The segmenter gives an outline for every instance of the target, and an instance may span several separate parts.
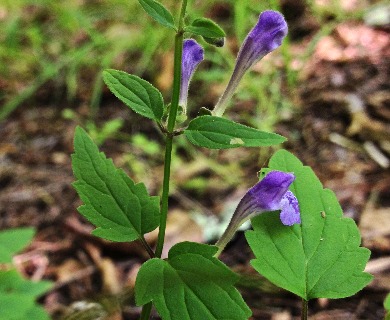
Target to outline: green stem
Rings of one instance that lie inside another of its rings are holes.
[[[170,181],[170,170],[172,153],[173,137],[172,135],[168,135],[166,139],[165,153],[164,170],[163,188],[162,192],[161,205],[161,213],[159,229],[158,240],[156,248],[155,255],[158,258],[160,258],[162,253],[164,242],[167,218],[168,208],[169,185]]]
[[[214,257],[218,258],[220,254],[224,249],[229,242],[230,242],[240,225],[241,224],[237,224],[236,221],[231,220],[229,224],[225,231],[218,241],[216,242],[215,246],[219,247],[218,248],[218,250]]]
[[[165,149],[164,176],[161,203],[161,215],[160,220],[158,240],[155,253],[156,258],[160,258],[162,253],[164,242],[168,209],[169,184],[170,178],[170,172],[174,131],[178,109],[179,103],[180,88],[182,55],[184,32],[183,28],[184,24],[184,17],[188,0],[183,0],[179,20],[179,27],[175,39],[174,68],[174,74],[172,98],[168,119],[166,144]]]
[[[178,31],[175,37],[175,44],[174,67],[174,74],[173,87],[172,98],[168,120],[167,129],[168,133],[172,133],[174,130],[179,103],[180,88],[181,78],[181,64],[182,60],[183,40],[184,36],[183,23],[183,18],[180,18],[180,22]],[[188,1],[184,0],[183,5]]]
[[[308,301],[304,299],[302,299],[302,307],[301,320],[307,320],[308,318]]]
[[[155,253],[155,257],[160,258],[163,250],[166,226],[168,210],[168,202],[169,192],[170,174],[172,154],[173,138],[175,134],[174,132],[175,126],[179,103],[180,86],[181,78],[181,68],[184,33],[183,26],[184,28],[184,20],[187,4],[187,0],[183,0],[182,3],[179,19],[179,26],[175,38],[174,69],[174,74],[172,98],[168,119],[165,150],[163,187],[161,202],[161,212],[159,229],[158,240]],[[149,319],[152,306],[151,302],[143,306],[140,320],[147,320]]]
[[[147,252],[149,254],[150,258],[154,258],[155,256],[155,254],[152,249],[147,242],[144,237],[145,236],[141,236],[140,240],[141,242],[141,243]]]

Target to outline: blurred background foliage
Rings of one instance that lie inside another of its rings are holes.
[[[98,144],[103,145],[108,138],[131,142],[131,151],[123,154],[118,163],[126,166],[137,181],[150,181],[149,187],[155,188],[159,185],[158,170],[153,178],[148,175],[148,166],[161,168],[161,150],[157,147],[162,141],[161,136],[144,120],[141,126],[136,115],[132,115],[108,92],[102,81],[102,69],[114,68],[138,75],[151,82],[163,92],[166,104],[170,101],[173,61],[173,31],[160,26],[149,18],[136,0],[75,0],[63,1],[41,0],[3,0],[0,6],[0,120],[4,121],[16,111],[22,112],[44,105],[58,111],[63,119],[85,127]],[[212,18],[224,28],[228,36],[224,48],[215,48],[198,39],[205,46],[205,59],[196,72],[190,88],[189,112],[191,117],[196,116],[201,107],[212,108],[225,86],[231,74],[239,48],[247,33],[257,21],[259,12],[269,9],[281,10],[288,20],[290,31],[281,48],[261,61],[244,77],[227,116],[235,120],[262,130],[273,131],[277,123],[291,120],[299,110],[300,71],[313,53],[316,43],[323,37],[331,33],[340,21],[361,19],[371,6],[363,0],[355,3],[352,9],[344,6],[349,1],[279,0],[240,0],[210,1],[190,0],[188,6],[188,21],[201,16]],[[237,186],[243,177],[252,176],[248,184],[255,182],[256,177],[253,173],[266,162],[270,150],[266,148],[254,151],[240,150],[238,159],[236,150],[228,150],[218,157],[212,152],[199,153],[184,138],[178,137],[175,160],[173,164],[174,180],[179,186],[201,196],[207,190],[224,190]],[[180,3],[175,0],[164,0],[164,5],[177,15]],[[108,111],[113,103],[123,109],[121,113]],[[299,132],[291,131],[289,140],[299,136]],[[211,170],[214,174],[203,174]]]
[[[2,105],[0,119],[4,119],[24,101],[36,95],[42,86],[50,81],[53,89],[45,98],[60,104],[64,107],[70,106],[78,100],[88,104],[91,118],[95,116],[100,105],[103,87],[101,71],[108,67],[124,69],[129,72],[139,75],[153,82],[163,90],[168,99],[171,82],[172,57],[171,57],[173,41],[172,31],[161,27],[149,19],[135,0],[112,0],[90,1],[75,0],[65,1],[37,0],[4,0],[0,6],[1,45],[0,49],[1,99]],[[208,84],[196,89],[202,93],[193,96],[193,107],[205,102],[212,106],[221,89],[215,86],[219,83],[226,83],[234,64],[236,53],[247,32],[251,29],[257,20],[259,12],[267,9],[284,10],[287,18],[290,10],[288,2],[247,0],[233,1],[194,1],[189,2],[188,20],[201,16],[208,16],[218,21],[224,28],[228,35],[227,45],[221,49],[216,49],[206,45],[206,61],[196,75],[195,81],[203,81]],[[281,50],[282,62],[279,61],[279,68],[263,66],[265,70],[250,73],[245,79],[238,96],[239,101],[254,100],[257,115],[261,115],[262,123],[252,123],[270,130],[278,118],[278,109],[291,109],[291,98],[281,95],[283,82],[287,80],[288,89],[287,93],[293,91],[297,83],[297,69],[291,65],[293,52],[290,47],[293,35],[289,36]],[[312,0],[305,2],[298,1],[297,6],[304,6],[314,19],[315,30],[319,35],[329,33],[335,21],[358,18],[364,11],[345,12],[338,1],[328,1],[327,5],[319,6]],[[175,13],[178,8],[178,1],[167,0],[163,3]],[[210,83],[217,92],[211,93],[206,91]],[[309,46],[304,56],[309,57],[313,46]],[[262,76],[257,75],[262,71]]]
[[[3,0],[0,6],[0,104],[0,120],[4,121],[20,108],[19,112],[42,105],[48,105],[60,111],[63,119],[85,126],[97,143],[102,144],[110,137],[133,142],[134,152],[123,156],[123,160],[139,180],[145,180],[145,162],[158,163],[160,152],[152,153],[154,140],[161,140],[155,130],[149,147],[146,137],[148,124],[143,125],[136,138],[131,135],[136,131],[134,121],[128,124],[123,113],[118,117],[104,115],[100,109],[113,102],[113,97],[104,86],[101,72],[106,68],[116,68],[138,75],[151,82],[161,90],[168,104],[170,97],[173,62],[173,30],[159,26],[146,15],[136,0],[75,0],[63,1],[41,0]],[[271,0],[266,1],[250,0],[201,1],[191,0],[188,6],[188,21],[203,16],[216,20],[225,30],[228,36],[224,48],[215,48],[198,39],[205,47],[205,60],[196,72],[190,88],[189,112],[191,117],[196,116],[201,107],[212,109],[230,76],[238,50],[247,33],[257,21],[259,12],[268,9],[280,10],[284,13],[289,24],[290,31],[281,48],[258,63],[244,78],[228,112],[229,117],[262,130],[273,131],[277,123],[291,120],[298,111],[300,102],[297,91],[301,85],[301,71],[312,54],[318,41],[333,31],[336,25],[345,20],[362,20],[376,3],[363,0],[359,1]],[[220,160],[206,157],[194,165],[194,175],[208,167],[222,174],[225,185],[234,186],[242,175],[231,161],[224,170],[219,164]],[[201,159],[203,155],[193,150],[185,140],[180,138],[177,150],[186,150],[186,155],[176,160],[178,169],[186,157]],[[252,167],[259,167],[266,161],[268,152],[265,148],[238,165],[241,167],[254,160]],[[185,181],[186,187],[198,192],[207,184],[214,183],[211,177]],[[164,0],[163,4],[176,14],[180,3],[175,0]],[[289,139],[294,139],[300,132],[290,132]],[[235,178],[230,178],[228,172],[235,172]],[[227,151],[228,158],[230,153],[234,156],[237,151]],[[133,127],[131,131],[124,129],[129,125]],[[142,156],[132,157],[141,152]]]

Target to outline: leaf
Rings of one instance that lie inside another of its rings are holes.
[[[144,234],[153,230],[159,225],[159,197],[149,196],[144,183],[135,184],[122,170],[115,167],[111,159],[107,159],[103,153],[100,153],[97,147],[82,128],[76,127],[74,144],[75,152],[72,156],[72,165],[74,174],[77,180],[73,185],[77,191],[84,204],[78,208],[78,211],[97,227],[92,233],[97,236],[113,241],[123,242],[136,240]]]
[[[47,313],[44,308],[38,305],[34,305],[33,307],[28,310],[26,314],[23,318],[24,319],[45,320],[51,320],[51,319]]]
[[[287,141],[284,137],[277,134],[264,132],[241,124],[236,123],[227,119],[219,117],[206,115],[195,118],[190,122],[188,127],[184,132],[189,141],[195,145],[212,149],[224,149],[240,147],[242,146],[247,147],[272,146]]]
[[[253,231],[246,232],[246,238],[256,257],[251,263],[255,269],[273,283],[307,300],[315,298],[341,298],[351,296],[360,290],[370,282],[372,278],[370,274],[363,272],[370,255],[370,250],[360,247],[361,238],[358,228],[352,219],[343,217],[342,210],[333,192],[324,188],[310,167],[304,166],[295,156],[284,150],[280,150],[270,159],[269,170],[277,170],[294,173],[296,177],[291,189],[298,199],[301,213],[302,224],[289,227],[282,225],[277,214],[273,213],[265,213],[252,220]]]
[[[384,307],[386,311],[387,311],[385,316],[385,320],[390,320],[390,292],[386,297],[384,301]]]
[[[7,230],[3,231],[0,231],[0,263],[12,263],[12,256],[19,252],[30,243],[35,234],[35,228],[15,228]]]
[[[25,319],[48,320],[49,318],[42,308],[35,303],[35,300],[53,286],[52,282],[46,281],[33,282],[22,278],[16,270],[10,270],[6,271],[0,271],[0,320],[16,320]]]
[[[16,294],[0,292],[0,320],[16,320],[25,319],[25,315],[27,314],[28,310],[34,306],[34,299],[31,297],[19,294]]]
[[[205,37],[206,38],[224,38],[226,35],[223,29],[217,24],[213,21],[209,19],[205,18],[199,18],[194,20],[191,24],[185,27],[185,31],[188,32]]]
[[[213,38],[203,37],[203,38],[208,44],[218,47],[223,47],[225,43],[225,39],[224,37],[218,38]]]
[[[163,320],[184,320],[227,319],[235,320],[242,319],[248,319],[251,313],[238,291],[233,287],[240,277],[233,272],[220,261],[213,256],[217,251],[217,247],[203,244],[188,242],[182,242],[172,247],[167,260],[152,259],[143,264],[137,276],[135,291],[137,305],[143,305],[152,301]]]
[[[384,306],[385,310],[386,310],[390,311],[390,293],[388,294],[387,295],[384,301]]]
[[[160,122],[164,111],[164,102],[161,93],[152,85],[148,82],[134,75],[132,75],[122,71],[111,69],[107,69],[103,71],[103,80],[114,95],[126,105],[135,112],[147,118]]]
[[[160,3],[154,0],[138,0],[141,5],[146,12],[155,20],[161,24],[168,27],[173,29],[176,30],[174,19],[171,13]]]

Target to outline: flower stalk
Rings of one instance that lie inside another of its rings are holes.
[[[163,250],[167,220],[170,174],[172,154],[173,139],[176,120],[179,105],[179,101],[181,81],[181,67],[183,47],[184,29],[184,20],[187,4],[187,0],[183,0],[182,3],[179,19],[179,26],[175,38],[174,69],[174,74],[172,98],[168,119],[165,149],[164,170],[163,187],[161,201],[161,209],[160,224],[157,244],[155,252],[155,257],[160,258]],[[140,319],[145,320],[149,319],[152,307],[152,303],[150,302],[142,307]]]

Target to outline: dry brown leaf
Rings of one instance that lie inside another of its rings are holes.
[[[203,233],[201,228],[187,213],[180,210],[174,210],[169,213],[167,221],[167,226],[165,238],[165,242],[162,257],[166,257],[171,247],[177,243],[185,241],[202,242],[203,240]]]
[[[370,203],[363,211],[359,225],[362,235],[363,243],[366,247],[383,251],[387,251],[390,250],[390,208],[375,208]]]
[[[315,53],[316,58],[322,60],[340,62],[350,61],[367,58],[374,62],[380,61],[381,57],[386,56],[390,54],[390,40],[387,33],[383,31],[374,29],[361,24],[359,25],[355,23],[343,23],[336,27],[334,34],[323,38],[318,43]]]

